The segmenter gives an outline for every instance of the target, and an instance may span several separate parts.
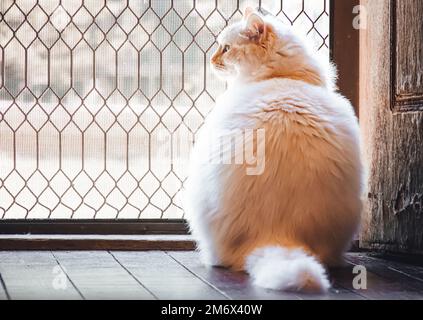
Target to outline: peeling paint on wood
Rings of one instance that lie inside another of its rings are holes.
[[[362,31],[360,38],[360,115],[364,156],[368,166],[368,196],[365,204],[364,221],[361,236],[361,246],[367,248],[416,253],[423,253],[423,96],[417,75],[423,70],[421,60],[412,61],[412,57],[419,55],[423,47],[423,25],[423,2],[415,0],[405,1],[367,0],[363,2],[372,18],[368,22],[367,29]],[[399,102],[398,91],[404,97],[413,96],[412,108],[390,108]],[[410,32],[420,33],[410,37]],[[413,49],[414,55],[408,54]],[[413,14],[406,14],[411,10]]]

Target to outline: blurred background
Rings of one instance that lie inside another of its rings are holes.
[[[183,214],[178,193],[185,179],[190,147],[204,119],[212,108],[215,99],[225,88],[225,84],[212,75],[208,62],[216,47],[216,37],[227,24],[240,19],[245,6],[261,6],[307,36],[318,51],[329,60],[329,0],[249,1],[225,0],[164,0],[138,1],[112,0],[108,1],[88,0],[0,0],[0,219],[115,219],[182,218]]]

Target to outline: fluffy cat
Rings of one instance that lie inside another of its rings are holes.
[[[320,63],[315,54],[292,30],[274,17],[247,8],[242,20],[224,29],[218,39],[219,47],[211,59],[212,66],[219,75],[228,81],[228,88],[218,99],[214,108],[206,120],[193,149],[190,170],[184,193],[184,209],[203,261],[206,265],[221,266],[248,272],[257,286],[278,290],[325,291],[331,286],[323,266],[333,266],[343,261],[343,256],[359,226],[361,210],[362,172],[359,144],[359,127],[350,102],[335,91],[332,84],[331,72]],[[235,158],[243,154],[243,150],[232,153],[234,141],[229,139],[216,150],[212,146],[234,132],[243,132],[244,144],[255,143],[253,150],[257,153],[262,146],[265,150],[264,165],[256,174],[248,174],[248,164],[236,162]],[[215,161],[223,151],[230,151],[232,163]],[[246,134],[246,130],[263,130],[265,137],[259,141],[258,136]]]

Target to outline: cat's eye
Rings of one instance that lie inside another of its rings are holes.
[[[225,53],[229,51],[230,49],[230,45],[226,45],[224,46],[223,47],[222,52]]]

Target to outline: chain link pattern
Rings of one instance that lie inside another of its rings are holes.
[[[227,24],[239,19],[246,4],[256,4],[298,28],[312,38],[316,48],[328,56],[329,28],[329,15],[328,0],[273,1],[201,0],[111,1],[89,0],[2,0],[0,6],[0,68],[1,73],[0,96],[0,219],[5,219],[182,218],[183,214],[178,194],[186,177],[186,167],[189,150],[178,155],[173,150],[175,134],[193,139],[216,98],[225,86],[211,74],[208,62],[216,46],[216,37]]]

